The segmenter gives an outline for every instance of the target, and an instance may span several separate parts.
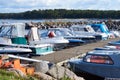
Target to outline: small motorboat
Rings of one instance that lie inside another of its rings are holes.
[[[94,41],[95,41],[95,37],[93,36],[81,35],[77,35],[72,32],[72,31],[67,28],[51,28],[46,31],[40,34],[42,38],[43,37],[48,37],[48,33],[51,31],[54,32],[57,37],[60,36],[61,36],[68,40],[70,44],[71,43],[76,43],[74,42],[79,43],[77,42],[83,43],[83,42],[87,43],[88,41],[88,43]]]
[[[27,48],[31,49],[33,54],[42,55],[49,54],[54,52],[53,49],[53,45],[51,44],[46,44],[48,43],[44,44],[36,43],[33,42],[40,41],[38,34],[38,28],[33,26],[32,28],[31,26],[31,28],[28,34],[29,34],[26,38],[25,29],[25,24],[23,23],[14,23],[10,24],[6,24],[1,26],[0,35],[0,45],[5,47],[0,49],[2,50],[0,51],[5,51],[10,50],[12,53],[12,48],[7,48],[7,46],[15,47],[13,49],[14,52],[19,47],[20,49],[17,50],[20,51],[21,48],[21,52],[23,49],[23,48],[26,49],[24,48],[29,49]],[[32,42],[34,43],[31,43]]]
[[[115,35],[111,32],[109,30],[107,26],[103,23],[99,24],[91,24],[91,26],[94,30],[95,32],[103,35],[106,36],[106,39],[111,38],[115,38]]]
[[[97,41],[100,40],[105,40],[103,39],[107,37],[102,34],[100,34],[94,31],[94,29],[89,25],[72,25],[70,28],[70,30],[74,32],[75,34],[79,35],[83,35],[87,36],[85,35],[90,36],[95,36],[95,38]]]
[[[96,49],[93,50],[120,50],[120,46],[115,46],[109,45],[111,46],[107,45],[103,47],[94,48]]]
[[[71,69],[77,74],[84,77],[87,80],[104,80],[104,78],[110,78],[108,79],[112,78],[110,79],[120,78],[120,50],[93,50],[95,51],[91,51],[86,54],[83,58],[79,59],[73,59],[68,61],[67,64],[70,69]],[[93,79],[96,78],[98,79]]]
[[[112,41],[108,43],[109,45],[120,46],[120,41]]]
[[[32,50],[28,48],[24,48],[14,47],[0,47],[0,53],[7,53],[5,54],[13,53],[11,54],[20,53],[31,53],[32,51]]]

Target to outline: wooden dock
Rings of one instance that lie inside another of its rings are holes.
[[[97,47],[102,47],[106,45],[108,45],[106,44],[110,41],[115,41],[120,40],[120,38],[116,38],[107,40],[104,41],[100,41],[93,43],[86,44],[81,46],[72,47],[72,48],[65,49],[58,51],[54,52],[54,53],[42,56],[33,57],[33,58],[42,60],[46,60],[54,63],[58,63],[62,62],[66,60],[70,60],[68,59],[78,56],[80,56],[86,53],[87,52],[92,50]]]

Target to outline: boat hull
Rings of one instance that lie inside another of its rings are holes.
[[[69,63],[73,71],[78,74],[79,73],[80,75],[81,72],[86,73],[97,76],[104,78],[120,78],[120,68],[117,67],[119,66],[113,67],[113,65],[107,65],[101,64],[87,63],[86,61],[86,63],[81,60],[77,59],[79,60],[70,61]]]

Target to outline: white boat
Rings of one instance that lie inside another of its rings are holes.
[[[8,53],[6,54],[11,53],[31,53],[32,51],[32,50],[28,48],[24,48],[14,47],[0,47],[0,53]]]
[[[40,40],[33,40],[35,41],[32,40],[33,38],[31,35],[32,32],[28,32],[28,36],[29,36],[28,40],[30,45],[37,44],[52,44],[54,48],[54,50],[60,50],[66,47],[69,42],[68,40],[61,36],[60,38],[60,36],[56,37],[41,37],[40,34],[38,35],[38,39]],[[36,33],[34,34],[37,35],[38,33]],[[37,30],[35,31],[37,32]],[[51,35],[52,35],[52,34],[51,33]]]
[[[113,46],[111,45],[112,46],[106,45],[105,48],[115,49],[119,49],[120,51],[120,46],[114,45]]]
[[[73,25],[70,27],[70,31],[71,29],[75,34],[79,35],[83,35],[87,36],[85,35],[90,36],[95,36],[96,40],[106,40],[108,37],[109,36],[103,33],[99,33],[95,32],[93,28],[89,25]]]
[[[63,38],[64,37],[58,37],[50,38],[46,37],[48,38],[41,38],[40,41],[30,41],[31,46],[33,44],[52,44],[56,45],[56,44],[60,45],[61,44],[66,44],[70,42],[68,40]]]
[[[1,38],[0,36],[0,42],[1,40],[0,45],[4,46],[2,45],[6,46],[8,45],[14,47],[26,48],[30,48],[32,51],[32,53],[34,53],[38,55],[43,55],[51,53],[53,53],[53,45],[51,44],[36,44],[38,43],[34,44],[30,44],[30,41],[40,41],[39,38],[37,31],[37,28],[36,27],[32,27],[30,31],[30,34],[28,38],[26,38],[25,33],[25,24],[23,23],[15,23],[11,25],[3,25],[1,28],[0,34]],[[30,38],[29,39],[29,40],[26,39]]]
[[[113,30],[109,31],[116,36],[114,37],[120,37],[120,35],[119,31]]]
[[[89,42],[96,39],[95,38],[94,36],[81,35],[77,35],[72,32],[72,31],[67,28],[51,28],[49,29],[45,32],[41,33],[41,37],[47,37],[49,32],[52,31],[54,32],[57,37],[60,36],[64,37],[65,39],[72,40],[70,39],[75,40],[73,39],[77,40],[75,39],[80,40],[80,42],[86,41],[84,42]]]

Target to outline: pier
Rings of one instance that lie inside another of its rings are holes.
[[[66,61],[72,58],[76,58],[81,57],[86,53],[89,51],[90,51],[97,47],[103,47],[109,43],[107,42],[120,40],[120,38],[112,38],[114,39],[109,39],[104,41],[100,41],[92,43],[86,44],[79,46],[69,48],[60,50],[61,51],[55,51],[54,53],[42,56],[33,57],[33,58],[41,60],[46,60],[52,62],[52,63],[61,64]]]

